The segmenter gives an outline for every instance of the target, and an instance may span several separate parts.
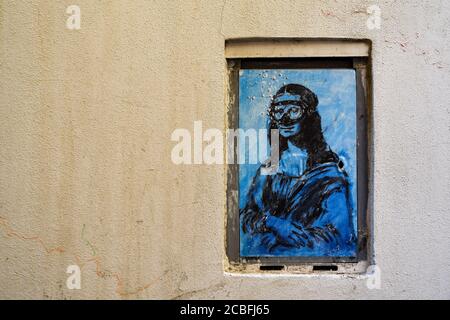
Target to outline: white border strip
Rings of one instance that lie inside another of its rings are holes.
[[[309,40],[291,39],[280,39],[232,39],[226,41],[225,50],[225,54],[226,58],[273,58],[280,57],[292,58],[311,57],[368,57],[370,48],[368,43],[362,40],[316,39]]]

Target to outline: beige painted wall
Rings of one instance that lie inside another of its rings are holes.
[[[450,169],[450,71],[449,37],[450,7],[449,1],[349,1],[345,0],[263,1],[95,1],[89,0],[57,1],[2,1],[0,7],[0,298],[341,298],[450,298]],[[172,131],[178,127],[192,129],[194,120],[203,120],[203,126],[224,129],[224,39],[237,37],[333,37],[368,38],[373,41],[374,91],[374,185],[372,206],[374,211],[376,263],[381,269],[381,290],[368,290],[365,277],[319,276],[231,276],[224,274],[224,166],[175,166],[170,159]],[[66,267],[77,263],[82,269],[82,290],[66,289]],[[66,30],[66,6],[77,3],[81,9],[81,30]],[[382,9],[382,30],[368,30],[366,8],[374,2]]]

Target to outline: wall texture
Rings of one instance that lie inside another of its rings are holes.
[[[245,1],[90,1],[3,1],[0,6],[0,298],[118,298],[280,298],[297,299],[320,298],[450,298],[450,159],[450,58],[449,47],[450,3],[442,0],[388,1],[309,0]],[[373,42],[374,112],[373,117],[374,182],[370,205],[373,210],[376,262],[381,270],[381,289],[368,290],[364,276],[231,276],[224,273],[224,240],[225,171],[222,165],[175,166],[170,159],[172,131],[177,128],[193,129],[193,120],[203,120],[203,127],[225,129],[224,95],[225,81],[224,40],[237,37],[327,37],[370,38]],[[67,290],[66,267],[77,263],[82,269],[82,290]],[[66,7],[72,3],[81,7],[81,30],[66,29]],[[380,30],[368,30],[366,8],[374,3],[381,7],[382,21]]]

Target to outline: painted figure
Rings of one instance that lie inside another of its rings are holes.
[[[343,163],[326,142],[322,131],[321,118],[317,110],[319,101],[315,93],[304,86],[297,84],[289,84],[280,88],[272,99],[268,112],[270,129],[279,129],[280,140],[279,145],[280,158],[277,172],[272,175],[262,175],[259,167],[249,190],[244,207],[240,209],[240,216],[242,232],[247,238],[247,252],[251,252],[253,256],[322,256],[347,257],[356,255],[356,242],[352,217],[353,203],[351,196],[348,177]],[[268,162],[262,166],[269,166]]]

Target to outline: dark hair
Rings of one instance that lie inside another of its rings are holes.
[[[330,162],[338,162],[339,160],[338,156],[330,149],[324,138],[321,125],[321,117],[317,111],[317,107],[319,102],[315,93],[306,87],[298,84],[288,84],[280,88],[274,96],[271,104],[271,108],[274,104],[274,101],[277,97],[287,93],[301,96],[301,103],[304,107],[304,113],[297,121],[300,125],[300,133],[290,138],[291,142],[295,145],[307,151],[308,155],[307,165],[309,168],[321,163]],[[280,155],[288,148],[288,139],[280,135],[279,138],[279,145]],[[279,125],[271,119],[269,121],[269,129],[277,129]],[[270,142],[270,130],[269,131],[269,144]]]

